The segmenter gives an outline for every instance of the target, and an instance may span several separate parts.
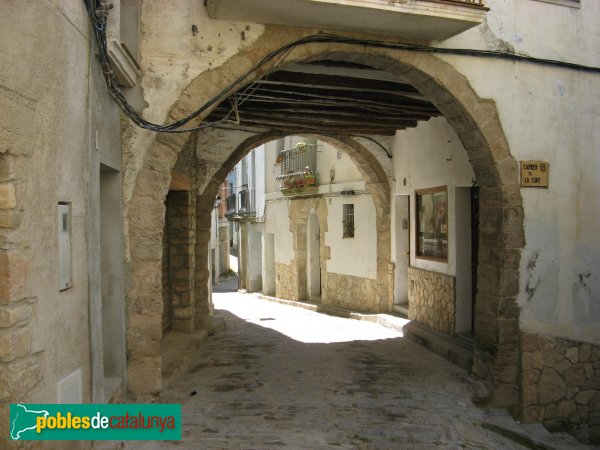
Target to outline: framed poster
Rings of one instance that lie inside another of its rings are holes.
[[[415,235],[416,237],[416,257],[444,262],[448,261],[448,203],[447,186],[433,188],[415,191],[416,203],[416,223],[417,227]]]

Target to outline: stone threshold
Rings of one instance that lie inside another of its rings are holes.
[[[403,330],[406,337],[422,345],[430,350],[471,373],[472,365],[473,367],[474,345],[475,343],[463,337],[453,337],[413,321],[404,326]]]

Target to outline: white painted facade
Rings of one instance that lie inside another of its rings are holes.
[[[367,192],[365,183],[358,169],[348,156],[328,143],[317,140],[317,176],[318,194],[326,198],[327,206],[327,230],[325,234],[325,245],[330,247],[330,256],[324,268],[327,272],[366,278],[375,279],[377,268],[376,256],[377,248],[377,236],[375,224],[375,208],[371,195]],[[288,265],[294,257],[293,235],[290,229],[289,209],[291,200],[283,195],[275,178],[280,174],[280,164],[276,163],[277,150],[291,149],[299,142],[315,139],[296,136],[289,136],[281,142],[273,141],[265,145],[267,152],[267,173],[271,174],[267,178],[267,211],[265,223],[266,233],[274,233],[275,245],[275,262]],[[355,238],[343,238],[342,217],[343,204],[354,204],[355,212]],[[354,191],[356,195],[342,195],[342,191]]]

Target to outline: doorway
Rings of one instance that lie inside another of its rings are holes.
[[[317,215],[314,209],[309,214],[306,233],[307,241],[307,289],[309,300],[320,300],[321,292],[321,277],[320,254],[320,229]]]
[[[396,255],[394,291],[394,311],[408,316],[408,269],[410,265],[410,195],[399,195],[394,198],[395,216],[395,251]]]

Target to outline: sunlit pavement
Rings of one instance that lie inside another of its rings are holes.
[[[323,315],[315,312],[262,300],[254,295],[232,292],[214,294],[215,312],[226,317],[227,330],[208,339],[192,360],[190,369],[167,385],[159,402],[183,404],[183,442],[129,442],[125,448],[159,449],[168,448],[204,449],[213,448],[361,448],[394,449],[468,448],[507,449],[521,448],[516,443],[482,427],[487,413],[471,404],[472,389],[466,372],[412,342],[400,337],[400,333],[372,323]]]

